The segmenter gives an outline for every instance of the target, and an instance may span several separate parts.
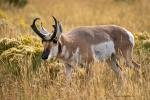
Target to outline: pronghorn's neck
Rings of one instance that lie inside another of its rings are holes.
[[[66,36],[62,34],[59,39],[60,46],[58,43],[59,47],[58,45],[59,48],[58,48],[60,52],[58,53],[58,57],[64,59],[68,59],[71,55],[68,49],[68,46],[71,46],[67,36]],[[60,51],[60,49],[61,49],[61,50]]]

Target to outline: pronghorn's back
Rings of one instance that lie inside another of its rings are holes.
[[[104,39],[110,38],[117,44],[122,44],[123,42],[127,42],[128,45],[133,46],[134,46],[134,38],[131,32],[127,31],[125,28],[115,25],[101,25],[97,26],[84,26],[76,28],[66,34],[68,36],[72,39],[85,39],[85,40],[87,39],[86,43],[87,42],[89,41],[91,43],[96,44],[100,42],[107,41]]]

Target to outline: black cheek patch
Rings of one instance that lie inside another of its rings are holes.
[[[50,53],[50,49],[47,49],[43,51],[42,58],[44,60],[48,59],[49,53]]]

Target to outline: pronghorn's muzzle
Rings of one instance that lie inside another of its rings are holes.
[[[45,60],[49,58],[47,56],[43,56],[42,54],[42,59]]]
[[[49,49],[45,49],[47,50],[43,51],[42,56],[43,61],[44,60],[48,59],[48,58],[50,51]]]

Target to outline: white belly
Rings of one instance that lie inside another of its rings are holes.
[[[92,54],[94,59],[94,61],[106,60],[106,59],[110,58],[113,53],[115,53],[115,50],[113,41],[109,41],[101,43],[95,45],[91,45]],[[80,54],[80,48],[77,48],[74,53],[73,51],[72,54],[73,54],[71,58],[69,58],[69,63],[72,65],[80,64],[85,63],[83,62],[87,60],[86,59],[82,59],[82,54]],[[70,55],[66,52],[68,52],[66,48],[64,47],[63,46],[62,54],[66,60],[69,56]]]
[[[102,60],[105,59],[103,60],[110,58],[113,52],[114,54],[115,52],[115,50],[113,41],[109,41],[101,43],[94,45],[92,45],[91,48],[94,60],[97,61]]]

